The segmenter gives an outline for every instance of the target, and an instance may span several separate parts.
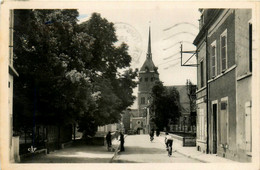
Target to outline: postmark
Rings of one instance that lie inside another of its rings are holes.
[[[122,43],[122,42],[126,43],[129,47],[129,54],[132,58],[132,65],[136,65],[139,64],[140,57],[142,53],[142,48],[143,46],[141,34],[131,25],[126,23],[120,22],[116,22],[118,23],[115,23],[116,34],[118,38],[118,45]]]

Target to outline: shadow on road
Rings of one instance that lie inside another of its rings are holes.
[[[130,146],[126,146],[125,149],[125,151],[121,153],[118,154],[122,154],[125,155],[134,154],[160,154],[165,153],[167,152],[163,149],[153,148],[144,147]]]

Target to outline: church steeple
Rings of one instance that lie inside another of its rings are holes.
[[[149,32],[148,45],[147,58],[152,58],[151,47],[151,39],[150,26],[149,27]]]
[[[139,72],[138,78],[139,76],[138,89],[138,112],[140,117],[146,117],[146,115],[145,108],[150,105],[149,104],[152,100],[152,96],[151,96],[153,85],[154,87],[155,82],[159,80],[159,76],[158,69],[154,64],[152,59],[151,38],[151,28],[149,25],[148,42],[148,47],[146,57],[144,62]]]
[[[151,29],[149,25],[149,29],[148,42],[148,48],[147,52],[146,59],[140,70],[141,71],[145,71],[145,72],[149,71],[153,71],[157,72],[157,69],[154,64],[152,60],[151,45]]]

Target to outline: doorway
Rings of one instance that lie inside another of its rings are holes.
[[[213,154],[216,154],[217,152],[217,104],[213,104]]]

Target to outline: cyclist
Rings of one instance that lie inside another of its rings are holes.
[[[172,147],[173,141],[172,137],[167,133],[169,132],[166,132],[165,141],[166,147],[170,157],[171,153],[172,155]]]

